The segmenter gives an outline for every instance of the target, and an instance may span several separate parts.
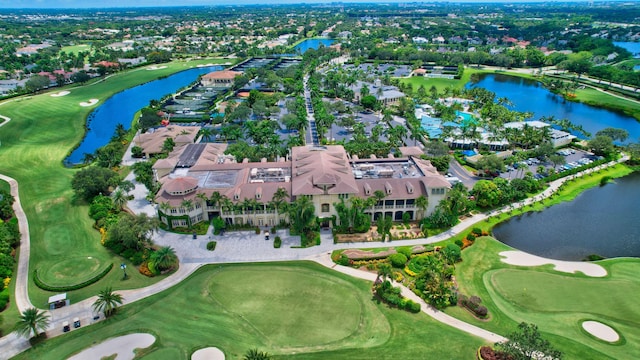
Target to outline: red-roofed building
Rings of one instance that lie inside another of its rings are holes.
[[[201,80],[202,86],[215,87],[230,87],[233,83],[234,79],[243,73],[234,71],[227,70],[223,70],[221,71],[215,71],[202,76]]]

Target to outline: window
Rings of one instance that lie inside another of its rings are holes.
[[[433,188],[431,192],[434,195],[441,195],[445,193],[445,188]]]
[[[198,209],[202,208],[201,207],[201,202],[200,204],[199,202],[195,204],[195,208]]]
[[[330,204],[326,203],[325,203],[321,205],[321,211],[324,212],[330,212]]]
[[[199,222],[203,220],[203,216],[201,213],[197,215],[196,218],[197,222]]]
[[[171,208],[170,211],[171,214],[176,214],[178,212],[176,208]]]
[[[338,194],[339,199],[345,199],[345,200],[349,198],[349,194]]]

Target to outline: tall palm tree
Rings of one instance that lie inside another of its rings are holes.
[[[117,306],[123,304],[123,297],[119,294],[114,292],[111,287],[107,287],[101,291],[97,296],[97,300],[94,302],[93,307],[94,311],[99,312],[103,312],[106,318],[114,314],[117,308]]]
[[[415,201],[415,205],[420,211],[420,215],[417,219],[421,219],[424,217],[426,209],[428,208],[428,199],[424,195],[420,195]]]
[[[126,194],[122,189],[118,188],[111,195],[113,203],[117,210],[120,211],[122,210],[128,199]]]
[[[279,187],[274,194],[271,202],[274,207],[276,211],[276,224],[279,224],[280,222],[279,216],[279,212],[282,207],[285,203],[285,199],[289,197],[289,195],[286,189],[282,187]]]
[[[44,332],[48,327],[50,322],[50,318],[43,310],[42,312],[36,308],[30,308],[22,312],[16,325],[15,329],[18,333],[18,334],[27,338],[30,338],[39,334],[37,333]]]
[[[202,201],[202,204],[205,209],[206,209],[208,198],[205,193],[198,193],[196,196],[196,198]]]
[[[173,268],[178,262],[178,258],[173,248],[169,246],[165,246],[152,253],[151,259],[155,265],[158,270],[165,270]]]

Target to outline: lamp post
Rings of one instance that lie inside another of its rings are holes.
[[[123,271],[123,280],[126,280],[127,278],[126,267],[127,267],[125,263],[122,263],[120,266]]]

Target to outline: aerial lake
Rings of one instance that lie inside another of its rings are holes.
[[[640,42],[613,42],[614,45],[621,47],[632,53],[634,58],[640,58]]]
[[[503,243],[525,252],[552,259],[579,261],[592,254],[608,257],[640,257],[640,184],[640,171],[628,175],[604,186],[590,189],[579,195],[575,200],[555,205],[540,212],[529,213],[508,220],[496,226],[493,230],[494,236]]]
[[[107,144],[113,135],[117,124],[122,124],[125,129],[129,129],[135,113],[149,104],[151,100],[158,100],[166,95],[171,94],[181,88],[193,83],[200,75],[223,69],[220,66],[194,68],[176,73],[168,77],[152,81],[123,91],[112,96],[90,113],[87,119],[87,125],[88,129],[81,143],[64,162],[69,165],[82,163],[85,153],[93,154],[99,148]]]
[[[635,141],[640,137],[640,123],[634,118],[621,113],[576,102],[566,101],[562,96],[554,94],[542,86],[539,82],[518,77],[499,74],[488,74],[480,77],[478,82],[467,84],[467,87],[480,87],[485,88],[495,93],[497,97],[507,97],[513,104],[513,110],[534,113],[533,119],[538,120],[543,116],[553,116],[558,120],[566,118],[576,125],[580,125],[593,135],[598,131],[608,127],[626,129],[629,133],[629,139]]]
[[[305,52],[310,49],[318,49],[321,45],[327,47],[331,45],[335,41],[331,39],[321,38],[314,38],[312,39],[308,39],[303,41],[294,47],[295,52],[303,54]]]

